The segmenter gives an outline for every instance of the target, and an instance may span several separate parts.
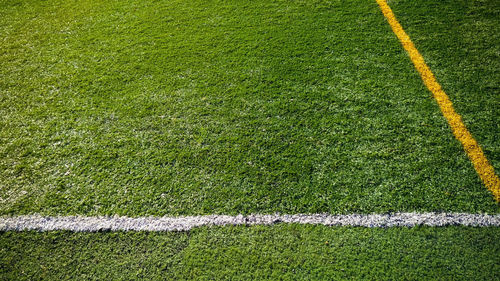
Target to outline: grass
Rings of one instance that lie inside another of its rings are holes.
[[[403,211],[438,211],[499,213],[498,205],[480,181],[462,149],[374,1],[367,0],[329,1],[181,1],[0,0],[0,215],[40,214],[51,215],[153,215],[265,213],[361,213]],[[188,232],[158,233],[128,232],[105,233],[33,232],[0,232],[0,280],[125,279],[282,279],[499,280],[499,228],[429,227],[379,229],[289,225],[199,228]],[[498,172],[500,168],[499,124],[499,4],[495,0],[393,1],[388,2]]]
[[[500,89],[498,81],[500,81],[500,17],[498,17],[500,6],[499,1],[486,1],[482,0],[468,1],[426,1],[413,2],[412,1],[391,1],[392,7],[410,36],[421,50],[423,55],[464,120],[468,128],[481,145],[486,155],[498,173],[500,169],[500,148],[498,140],[500,136],[500,126],[498,120],[500,116]]]
[[[272,226],[203,228],[188,232],[158,233],[130,232],[104,233],[76,233],[60,232],[40,233],[32,232],[0,234],[0,279],[31,280],[35,279],[52,280],[73,280],[77,279],[94,280],[129,280],[133,279],[166,280],[342,280],[350,279],[365,280],[498,280],[500,269],[498,260],[500,228],[480,228],[456,227],[434,228],[430,227],[377,229],[344,227],[334,228],[321,226],[276,225]]]
[[[4,1],[1,5],[2,62],[0,92],[0,150],[1,214],[21,214],[142,215],[236,213],[335,213],[409,211],[453,211],[498,213],[498,206],[481,183],[458,142],[453,137],[437,106],[373,1],[272,1],[256,1],[244,4],[238,1],[54,1]]]

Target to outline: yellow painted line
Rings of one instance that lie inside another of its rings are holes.
[[[409,55],[415,67],[419,72],[424,83],[433,94],[444,116],[447,120],[452,130],[454,135],[462,144],[470,160],[473,164],[475,169],[483,182],[486,186],[493,194],[497,202],[500,202],[500,179],[495,173],[494,169],[488,161],[479,145],[465,126],[460,115],[454,110],[452,102],[447,95],[442,89],[440,85],[420,54],[412,42],[410,38],[403,29],[385,0],[376,0],[392,29]]]

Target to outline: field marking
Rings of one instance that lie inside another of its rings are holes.
[[[0,231],[61,231],[86,232],[109,231],[188,231],[195,227],[210,226],[249,225],[273,225],[278,223],[335,226],[351,226],[377,228],[394,227],[437,226],[445,226],[454,225],[479,227],[500,226],[500,214],[496,215],[457,213],[395,213],[391,214],[358,214],[342,215],[320,214],[268,215],[264,214],[242,215],[233,216],[225,215],[188,216],[178,217],[139,217],[135,218],[115,216],[111,217],[59,216],[47,216],[33,215],[6,217],[0,217]]]
[[[493,194],[496,201],[500,203],[500,179],[495,173],[494,169],[488,161],[478,143],[467,129],[459,114],[455,112],[451,101],[440,85],[411,40],[395,17],[391,9],[385,0],[376,0],[379,5],[381,10],[394,32],[409,55],[415,67],[419,72],[424,83],[432,93],[440,108],[444,116],[452,129],[455,138],[459,140],[463,146],[476,171],[485,185]]]

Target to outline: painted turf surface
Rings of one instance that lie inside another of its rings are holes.
[[[307,1],[281,2],[259,1],[243,4],[239,2],[173,1],[164,2],[136,1],[3,2],[1,32],[3,36],[1,100],[1,214],[9,214],[150,215],[268,213],[362,213],[400,211],[449,211],[498,213],[498,206],[481,183],[460,145],[453,137],[435,102],[423,84],[374,1],[312,2]]]
[[[210,278],[245,279],[344,279],[348,278],[381,279],[429,279],[495,280],[500,278],[498,264],[498,228],[478,228],[458,227],[432,228],[422,227],[409,229],[403,228],[377,229],[353,228],[331,228],[316,226],[279,225],[280,226],[250,227],[203,228],[181,233],[143,233],[139,232],[117,233],[78,233],[58,232],[42,233],[26,232],[20,233],[6,232],[0,233],[0,279],[31,279],[35,278],[55,280],[68,279],[136,279],[140,278],[157,279],[173,278],[182,279],[206,279]],[[134,195],[129,202],[119,202],[123,206],[113,206],[112,200],[123,200],[125,195],[120,195],[117,183],[105,180],[106,176],[113,175],[112,171],[120,171],[114,162],[105,157],[107,152],[121,152],[120,147],[112,146],[113,141],[106,142],[107,138],[124,136],[126,122],[135,125],[137,136],[147,137],[156,136],[151,132],[147,132],[146,128],[156,129],[165,128],[166,121],[154,127],[155,122],[139,114],[141,109],[149,105],[155,110],[155,103],[151,96],[128,92],[120,79],[130,76],[130,68],[125,67],[120,70],[112,68],[116,58],[122,59],[133,53],[127,51],[127,38],[121,39],[124,54],[113,53],[108,41],[99,41],[101,50],[108,52],[99,57],[92,57],[94,45],[85,46],[83,37],[79,45],[76,38],[68,42],[66,53],[61,50],[49,50],[57,42],[62,43],[65,36],[74,36],[76,31],[62,28],[64,21],[70,22],[79,16],[87,15],[89,21],[74,24],[90,34],[92,27],[103,25],[111,29],[111,24],[87,11],[93,4],[89,2],[76,2],[66,1],[51,7],[55,2],[42,2],[48,7],[40,8],[37,2],[10,2],[1,2],[0,17],[0,29],[4,40],[1,51],[2,63],[7,62],[8,66],[0,68],[1,80],[1,143],[0,149],[1,179],[2,213],[27,213],[38,210],[43,210],[43,204],[47,204],[46,213],[68,213],[77,212],[88,214],[111,213],[116,210],[126,214],[140,215],[154,213],[150,206],[132,208],[134,204],[151,202],[139,196],[151,194],[137,190],[128,191]],[[376,68],[382,75],[377,78],[367,78],[371,67],[363,70],[367,66],[369,53],[358,52],[356,57],[344,56],[346,63],[341,65],[344,72],[341,80],[338,76],[332,82],[343,82],[354,95],[348,95],[349,91],[343,93],[345,100],[341,108],[370,113],[370,107],[380,103],[393,106],[388,109],[382,106],[373,109],[371,118],[377,112],[387,113],[395,111],[398,118],[410,116],[424,120],[434,120],[440,134],[432,134],[437,128],[428,129],[415,136],[415,131],[424,130],[426,126],[417,126],[405,119],[398,123],[396,118],[389,116],[375,121],[386,121],[385,125],[399,124],[398,133],[389,134],[392,144],[398,145],[398,137],[405,139],[406,147],[416,146],[420,142],[421,149],[414,153],[414,158],[405,158],[400,154],[390,153],[391,157],[402,162],[396,165],[401,168],[404,159],[417,159],[417,155],[424,156],[424,162],[438,164],[440,168],[431,169],[421,173],[431,178],[436,177],[443,181],[435,180],[428,187],[427,194],[422,194],[424,190],[423,186],[416,185],[413,195],[422,197],[417,199],[412,198],[406,193],[394,193],[379,200],[386,199],[391,201],[384,203],[374,198],[373,202],[379,210],[383,210],[387,204],[400,206],[407,199],[409,206],[405,208],[419,210],[441,208],[448,210],[488,211],[498,213],[497,207],[490,202],[492,198],[476,179],[471,165],[467,166],[467,160],[460,146],[453,138],[430,95],[420,83],[417,74],[412,72],[411,64],[401,51],[397,41],[374,4],[367,1],[365,7],[359,7],[353,2],[346,6],[335,4],[331,7],[344,12],[341,17],[346,19],[346,34],[362,34],[361,30],[367,30],[365,36],[343,37],[353,39],[344,48],[349,55],[354,47],[364,51],[371,50],[365,45],[379,41],[380,50],[395,52],[374,61],[382,67]],[[494,64],[499,62],[490,60],[489,56],[494,55],[498,44],[479,43],[495,38],[500,25],[486,19],[490,12],[499,10],[494,1],[443,1],[435,2],[427,1],[417,6],[408,4],[412,1],[390,1],[391,6],[405,27],[405,22],[414,22],[413,26],[408,27],[409,33],[418,46],[420,38],[425,44],[425,34],[432,34],[435,46],[429,63],[438,78],[454,101],[460,114],[464,108],[465,121],[480,143],[485,145],[484,150],[498,171],[498,161],[491,153],[498,150],[498,142],[494,141],[498,134],[498,129],[492,121],[498,114],[498,96],[495,91],[499,80],[495,78]],[[93,175],[90,170],[98,171],[101,175],[88,181],[101,190],[87,189],[87,197],[78,196],[77,190],[82,188],[82,179],[70,174],[63,176],[67,171],[57,162],[63,159],[73,160],[84,159],[91,168],[80,170],[80,176]],[[462,70],[473,69],[488,74],[484,78],[487,83],[483,85],[466,71],[468,90],[460,90],[460,95],[446,87],[458,87],[454,79],[460,78],[460,65]],[[168,101],[177,100],[176,108],[194,110],[201,104],[196,95],[187,96],[175,95]],[[391,90],[392,97],[382,95],[378,92],[370,92],[372,96],[377,94],[378,102],[358,94],[368,87],[368,81],[360,81],[359,78],[370,79],[370,83]],[[457,37],[466,40],[478,40],[479,47],[470,49],[467,56],[456,55],[457,49],[452,48]],[[125,138],[123,152],[137,144],[146,149],[144,155],[153,153],[154,144],[141,138]],[[448,179],[452,179],[457,183],[474,183],[462,191],[462,199],[457,200],[456,195],[446,189],[458,187],[446,184]],[[60,65],[55,64],[56,58],[62,60],[72,58],[84,65],[87,69],[68,69]],[[360,10],[369,11],[370,17],[383,32],[379,31],[373,34],[373,39],[369,34],[377,30],[363,24],[364,17],[357,14]],[[142,173],[146,166],[155,168],[155,162],[138,163],[135,148],[128,157]],[[126,16],[118,8],[100,6],[95,2],[97,11],[114,15],[118,18]],[[372,163],[385,164],[390,161],[368,161],[373,167],[371,174],[383,173],[379,179],[391,174],[389,169],[382,169]],[[381,157],[382,150],[368,146],[358,152],[365,151],[366,155]],[[74,73],[88,74],[86,84],[80,86],[80,82],[69,79]],[[60,93],[63,87],[50,89],[51,83],[61,83],[69,88],[76,87],[75,92]],[[53,146],[46,143],[54,137],[59,137],[67,149],[56,148],[62,143]],[[439,157],[434,153],[427,154],[435,145],[447,152]],[[74,126],[72,134],[57,135],[56,131],[66,128]],[[474,99],[470,100],[468,93],[474,92],[472,85],[479,85],[482,90],[474,95]],[[81,207],[95,203],[104,204],[100,211],[94,211],[89,207]],[[446,21],[463,24],[457,29],[448,30]],[[130,186],[142,182],[136,175],[129,175]],[[431,199],[425,208],[415,206],[415,201],[422,202],[423,198]],[[180,122],[185,125],[196,119],[186,114]],[[78,51],[86,50],[86,53],[71,52],[71,42],[81,47]],[[316,94],[320,99],[307,100],[321,106],[321,100],[329,96]],[[381,145],[377,148],[390,144],[364,138],[368,143]],[[348,200],[353,200],[354,207],[360,204],[359,196],[352,195]],[[382,71],[388,64],[395,69],[391,75]],[[425,167],[417,163],[407,163],[407,169]],[[150,84],[131,81],[134,86],[143,85],[143,90],[147,90]],[[433,23],[426,31],[418,30],[419,25]],[[263,101],[258,108],[263,108],[260,114],[270,111]],[[479,29],[469,25],[473,22],[489,27]],[[362,122],[355,122],[356,126],[364,126],[370,119],[364,118]],[[404,182],[401,176],[390,179],[389,184],[395,184],[394,180]],[[470,194],[470,202],[474,207],[465,206],[468,191]],[[413,21],[412,16],[423,15],[427,18]],[[427,60],[429,56],[424,47],[419,49]],[[152,15],[138,5],[137,11],[142,11],[144,15]],[[129,109],[121,109],[121,117],[116,111],[124,105],[129,105]],[[400,153],[405,144],[399,144],[394,151]],[[149,170],[151,175],[161,172],[161,168]],[[446,196],[437,197],[435,201],[430,197],[440,194],[445,191]],[[113,95],[111,90],[114,86],[122,91]],[[102,63],[94,67],[91,62],[93,58]],[[79,114],[71,123],[72,110]],[[280,13],[272,13],[266,16],[270,20]],[[155,61],[159,69],[167,62]],[[181,103],[190,100],[191,107],[187,108]],[[349,153],[352,157],[352,149],[357,147],[351,142]],[[51,90],[55,91],[49,99],[44,98]],[[100,69],[99,75],[90,75],[95,69]],[[116,116],[124,118],[129,114],[131,118],[119,121]],[[37,163],[37,159],[42,158],[49,163]],[[56,203],[49,203],[56,198],[65,198]],[[366,185],[370,192],[380,190]],[[64,189],[65,183],[72,183],[73,191],[68,186]],[[358,187],[353,193],[365,194]],[[184,212],[190,205],[184,205],[179,212]],[[316,2],[312,8],[317,9],[322,2]],[[217,106],[224,105],[225,99],[220,99]],[[194,199],[182,194],[187,202]],[[245,107],[235,107],[245,114]],[[47,22],[52,24],[37,26],[40,22]],[[319,111],[317,115],[322,116],[328,111]],[[360,132],[351,126],[349,132]],[[440,48],[440,43],[448,44],[446,48]],[[103,144],[108,144],[100,150],[95,149]],[[58,209],[52,204],[61,204],[62,208]],[[157,95],[158,101],[167,96]],[[216,106],[205,102],[204,107]],[[343,175],[356,172],[345,170]],[[235,200],[227,196],[219,199]],[[353,115],[345,114],[346,120],[351,121],[348,117]],[[263,212],[276,210],[263,208]],[[114,34],[110,31],[108,35],[111,39]],[[384,45],[384,39],[392,43]],[[308,94],[310,95],[314,87],[310,87]],[[201,181],[204,177],[197,177],[196,181]],[[362,181],[358,176],[354,183]],[[287,67],[276,64],[279,69]],[[425,10],[430,4],[434,8]],[[361,46],[353,44],[357,42],[362,42]],[[389,84],[384,78],[392,79]],[[358,63],[349,67],[348,63]],[[301,206],[298,210],[308,210]],[[198,213],[200,209],[194,209],[194,213]],[[349,138],[360,139],[356,137],[342,136]],[[448,11],[442,15],[439,11]],[[486,122],[474,122],[479,119]],[[365,169],[364,175],[370,175]],[[278,210],[287,210],[285,206]],[[119,3],[110,2],[111,6]],[[193,149],[197,148],[186,142]],[[352,26],[353,21],[359,25]],[[390,58],[396,54],[397,59]],[[157,67],[151,63],[150,68]],[[157,110],[170,108],[166,106]],[[455,156],[449,159],[450,153]],[[59,77],[67,77],[66,81]],[[280,152],[277,148],[272,152]],[[375,54],[370,60],[376,59]],[[298,97],[306,98],[305,94]],[[202,197],[199,202],[207,199]],[[90,18],[95,18],[93,24]],[[356,166],[360,171],[362,166]],[[253,195],[253,200],[259,196]],[[106,38],[103,34],[100,39]],[[29,190],[30,194],[23,193]],[[337,96],[333,101],[339,100]],[[55,151],[59,153],[48,154]],[[347,161],[345,157],[340,160]],[[482,61],[487,63],[477,64]],[[91,89],[96,91],[85,91]],[[34,194],[30,193],[39,190]]]
[[[461,116],[455,110],[452,102],[441,86],[428,66],[425,62],[425,60],[416,48],[410,38],[395,17],[390,7],[385,0],[376,0],[393,31],[400,41],[402,45],[407,52],[416,69],[419,73],[426,87],[432,92],[433,96],[438,104],[443,115],[449,124],[454,136],[462,145],[482,182],[491,192],[497,203],[500,202],[500,179],[495,173],[494,169],[485,156],[480,146],[466,127],[462,120]]]
[[[500,78],[500,55],[498,51],[500,44],[500,19],[499,15],[500,3],[496,1],[446,1],[443,5],[431,0],[409,1],[392,0],[390,5],[397,13],[398,19],[403,22],[406,31],[421,50],[427,62],[453,102],[456,109],[461,114],[466,125],[480,144],[488,159],[494,167],[496,171],[500,170],[500,148],[498,141],[500,134],[500,126],[498,121],[500,116],[500,89],[498,85]]]

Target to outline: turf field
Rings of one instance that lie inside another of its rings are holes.
[[[39,279],[63,280],[67,279],[90,280],[96,279],[127,280],[133,279],[180,280],[342,280],[350,279],[359,280],[498,280],[499,265],[498,260],[500,228],[467,228],[452,226],[444,228],[333,228],[321,226],[278,225],[274,226],[203,228],[187,232],[148,233],[142,232],[109,232],[89,233],[43,232],[6,233],[0,234],[0,243],[4,245],[0,251],[0,273],[3,279],[22,280]]]
[[[152,1],[68,1],[0,1],[0,216],[40,214],[50,216],[149,216],[328,213],[333,214],[412,212],[454,212],[500,214],[499,206],[479,176],[389,24],[375,0],[323,1]],[[299,279],[500,279],[499,227],[476,228],[456,226],[377,229],[296,225],[207,227],[179,233],[144,233],[0,232],[0,279],[77,278],[116,279],[144,278]],[[500,168],[500,2],[492,0],[396,1],[387,1],[497,172]]]

